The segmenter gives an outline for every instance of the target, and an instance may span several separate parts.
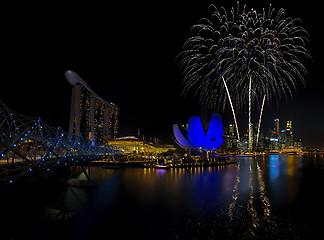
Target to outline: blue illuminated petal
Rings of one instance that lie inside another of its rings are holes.
[[[189,118],[188,129],[188,138],[189,142],[193,144],[196,148],[203,147],[205,144],[205,136],[202,124],[200,118],[201,117],[194,116],[196,117],[191,117]]]
[[[205,140],[205,144],[204,148],[209,150],[216,149],[220,147],[224,141],[222,138],[223,134],[223,124],[221,116],[218,114],[213,113],[211,117],[211,119],[206,136]]]
[[[211,119],[206,135],[205,135],[202,124],[200,118],[196,116],[194,117],[190,117],[189,119],[187,135],[188,135],[188,140],[183,136],[177,124],[173,124],[173,130],[176,141],[180,146],[190,149],[197,148],[201,148],[205,150],[214,150],[220,147],[224,141],[222,138],[223,134],[223,124],[221,116],[218,114],[212,113]]]
[[[177,143],[178,144],[182,147],[190,149],[193,149],[194,147],[182,134],[177,124],[173,124],[172,126],[174,135],[176,139]]]

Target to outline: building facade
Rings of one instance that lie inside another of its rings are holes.
[[[69,127],[69,133],[73,133],[77,136],[81,136],[86,139],[89,139],[93,144],[98,143],[107,143],[108,140],[112,140],[116,138],[118,131],[118,115],[119,107],[112,102],[108,102],[96,94],[89,86],[79,75],[69,69],[65,74],[66,78],[72,86],[71,105]]]

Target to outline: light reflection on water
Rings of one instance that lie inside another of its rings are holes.
[[[305,231],[298,225],[298,221],[294,220],[296,216],[300,217],[298,212],[294,212],[296,207],[300,209],[305,196],[301,196],[304,186],[303,180],[305,176],[304,169],[314,170],[314,166],[321,166],[323,158],[315,160],[311,157],[290,155],[269,155],[271,156],[237,157],[238,163],[233,165],[218,167],[177,168],[168,170],[154,169],[136,169],[104,170],[97,168],[92,170],[102,174],[110,174],[105,178],[101,178],[102,181],[110,181],[110,177],[117,175],[119,179],[118,188],[122,188],[119,193],[127,194],[115,196],[116,199],[122,199],[133,206],[136,211],[130,213],[129,217],[137,220],[148,226],[154,232],[157,224],[165,227],[165,237],[216,237],[226,238],[240,236],[244,239],[257,238],[264,235],[269,239],[278,238],[283,234],[286,225],[296,225],[290,226],[291,230],[282,235],[288,237],[294,236],[293,229],[299,237],[312,236],[311,232]],[[165,224],[159,221],[152,222],[145,219],[152,214],[169,222]],[[98,191],[107,191],[100,186]],[[169,220],[177,219],[177,223]],[[144,215],[138,214],[144,211]]]
[[[45,204],[39,205],[35,204],[34,208],[47,209],[65,209],[73,214],[71,222],[64,230],[68,237],[82,239],[93,239],[108,233],[113,240],[115,235],[117,239],[121,239],[131,232],[134,238],[155,239],[216,239],[260,239],[310,239],[321,231],[320,224],[324,211],[324,207],[318,203],[321,198],[321,191],[324,187],[324,164],[323,155],[308,156],[282,155],[271,155],[251,157],[237,157],[237,164],[217,167],[198,167],[178,168],[166,170],[162,169],[140,168],[108,169],[97,167],[91,167],[91,178],[99,182],[99,187],[92,189],[84,189],[76,187],[66,187],[57,189],[57,196],[46,199],[39,189],[33,190],[33,199],[28,200],[32,203],[36,202],[40,197]],[[15,190],[8,193],[4,192],[2,196],[7,196],[9,200],[3,202],[9,210],[11,202],[9,196],[13,197],[12,192],[20,192]],[[20,208],[14,214],[25,214],[24,208]],[[30,224],[36,225],[31,219]]]

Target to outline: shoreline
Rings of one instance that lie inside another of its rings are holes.
[[[236,164],[238,160],[234,159],[230,159],[232,160],[217,161],[203,162],[188,162],[184,163],[168,164],[157,165],[156,161],[152,162],[116,162],[112,163],[102,162],[93,162],[89,165],[94,166],[100,166],[104,168],[110,169],[125,168],[129,167],[140,168],[160,168],[157,166],[160,166],[166,168],[177,168],[198,167],[205,167],[222,166],[232,164]]]

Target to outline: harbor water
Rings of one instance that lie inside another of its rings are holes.
[[[237,164],[214,167],[193,167],[170,169],[136,168],[106,169],[96,166],[91,167],[91,178],[100,184],[96,187],[83,188],[76,186],[70,186],[56,181],[27,182],[0,186],[0,239],[22,239],[28,237],[35,239],[102,239],[102,235],[109,239],[123,239],[130,236],[135,239],[312,239],[321,234],[324,210],[323,200],[324,178],[324,160],[321,154],[313,155],[291,155],[237,156]],[[77,179],[86,178],[82,173]]]

